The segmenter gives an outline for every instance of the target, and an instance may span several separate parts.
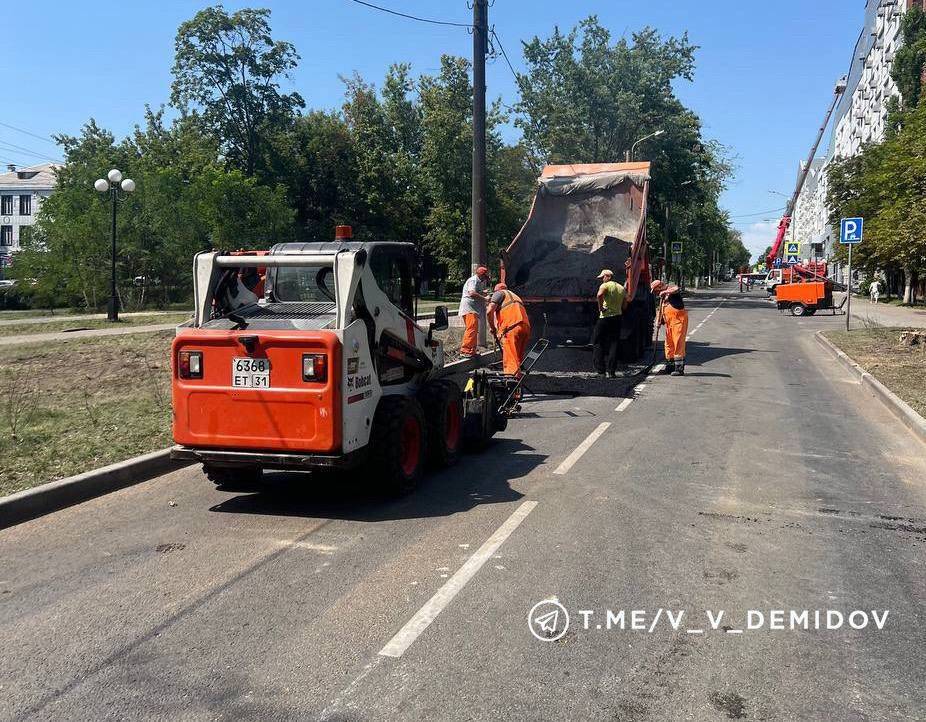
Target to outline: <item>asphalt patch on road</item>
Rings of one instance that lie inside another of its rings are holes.
[[[727,718],[732,719],[743,719],[747,718],[746,705],[746,700],[740,695],[734,692],[727,692],[723,693],[715,691],[709,694],[708,698],[712,706],[719,712],[726,714]]]

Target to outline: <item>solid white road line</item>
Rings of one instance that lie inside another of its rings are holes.
[[[435,594],[418,611],[388,643],[379,652],[380,656],[400,657],[418,637],[434,620],[456,595],[479,570],[489,558],[493,556],[501,545],[515,530],[539,502],[533,501],[524,501],[492,535]]]
[[[617,412],[621,412],[625,410],[632,402],[634,398],[624,398],[620,403],[615,410]]]
[[[588,436],[557,468],[553,473],[557,475],[565,475],[592,445],[610,426],[611,422],[603,422],[593,431]]]

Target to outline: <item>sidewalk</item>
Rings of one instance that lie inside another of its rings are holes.
[[[918,328],[926,328],[926,310],[922,310],[908,307],[901,307],[884,304],[873,304],[865,297],[852,296],[851,315],[850,323],[856,324],[895,327],[907,326]]]
[[[178,324],[172,323],[170,324],[142,325],[138,326],[127,326],[119,328],[94,329],[82,331],[34,334],[4,337],[0,337],[0,348],[9,346],[74,340],[83,338],[157,332],[176,329]]]
[[[66,314],[62,313],[61,315],[30,317],[26,316],[13,319],[4,319],[0,320],[0,327],[16,325],[33,324],[67,321],[76,321],[102,319],[107,318],[107,314],[103,313],[91,314]],[[119,317],[148,316],[165,315],[182,313],[183,311],[172,310],[174,311],[147,311],[120,313]]]

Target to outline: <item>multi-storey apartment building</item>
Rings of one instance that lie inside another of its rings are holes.
[[[42,200],[53,192],[56,184],[55,163],[46,163],[28,167],[18,168],[14,165],[7,166],[7,172],[0,175],[0,255],[7,257],[13,252],[19,249],[29,234]]]
[[[829,210],[826,206],[826,166],[836,157],[850,157],[858,153],[865,144],[883,141],[886,128],[888,99],[899,95],[891,73],[894,56],[902,40],[900,32],[902,17],[914,5],[926,8],[926,0],[867,0],[864,25],[853,50],[847,88],[836,109],[828,152],[818,168],[813,168],[796,205],[796,236],[803,244],[802,248],[805,258],[815,251],[830,256],[836,235],[829,221]]]

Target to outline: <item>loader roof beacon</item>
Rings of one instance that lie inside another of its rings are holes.
[[[643,356],[645,346],[651,342],[655,310],[649,290],[650,272],[646,246],[646,220],[650,173],[649,162],[556,165],[545,167],[538,181],[535,197],[526,222],[502,255],[502,280],[522,298],[530,316],[532,329],[546,329],[545,337],[557,344],[588,345],[598,310],[595,298],[599,282],[595,279],[601,268],[614,269],[616,281],[627,287],[627,296],[631,301],[622,325],[621,353],[624,361],[633,361]]]
[[[198,254],[194,261],[194,319],[179,329],[172,346],[173,457],[202,462],[209,478],[221,485],[252,484],[265,469],[303,469],[368,467],[371,478],[395,493],[408,493],[420,479],[426,460],[445,466],[456,461],[466,440],[481,444],[504,426],[492,385],[481,385],[479,393],[463,395],[459,384],[445,372],[443,346],[432,334],[447,327],[447,308],[439,307],[427,329],[415,323],[416,249],[411,243],[353,241],[350,226],[338,226],[334,242],[284,243],[265,251],[211,251]]]

